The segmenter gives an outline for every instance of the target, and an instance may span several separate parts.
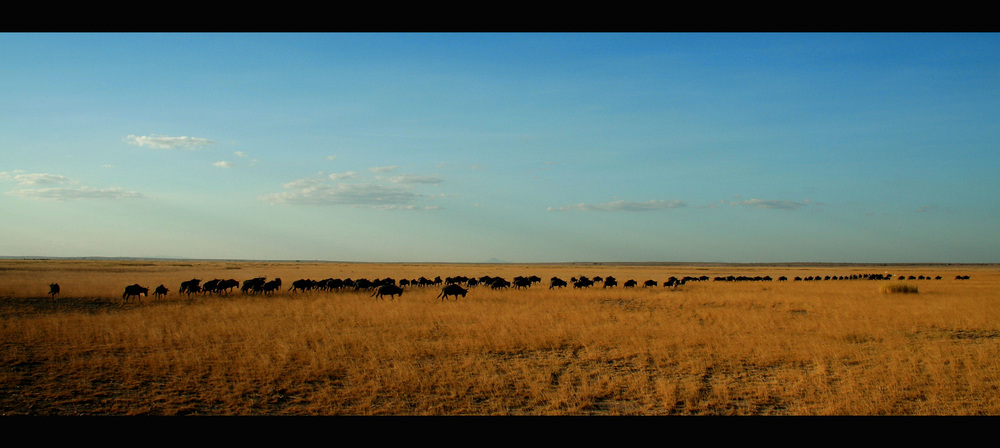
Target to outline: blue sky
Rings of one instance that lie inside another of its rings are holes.
[[[1000,34],[742,34],[738,33],[456,34],[267,34],[77,34],[0,34],[0,231],[0,256],[105,256],[411,262],[720,261],[727,262],[1000,262]]]

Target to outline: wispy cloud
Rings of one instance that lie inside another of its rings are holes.
[[[213,163],[213,166],[223,168],[229,168],[235,166],[234,162],[228,161],[218,161]]]
[[[821,204],[806,200],[800,202],[785,200],[776,200],[748,199],[750,200],[738,201],[733,201],[728,204],[735,206],[745,206],[764,209],[795,210],[808,205],[821,205]]]
[[[6,193],[6,194],[34,200],[46,200],[63,201],[83,199],[107,199],[130,198],[141,198],[142,194],[131,191],[126,191],[120,188],[97,188],[85,186],[38,188],[32,187],[52,185],[76,185],[80,182],[65,176],[45,173],[27,173],[22,170],[17,170],[10,172],[0,172],[0,180],[13,181],[20,187],[30,187],[28,188],[17,188]]]
[[[406,206],[411,204],[423,196],[403,188],[368,183],[360,184],[348,184],[342,183],[331,185],[305,180],[300,180],[283,185],[292,190],[265,196],[260,198],[273,204],[339,205],[372,206],[384,207],[389,206]]]
[[[429,176],[400,175],[402,176],[395,176],[388,179],[391,183],[414,184],[438,184],[444,181],[441,177],[436,175]]]
[[[368,170],[376,173],[380,173],[391,172],[397,169],[399,167],[396,165],[391,165],[393,166],[389,166],[373,167]]]
[[[82,186],[73,188],[53,188],[31,189],[19,189],[7,192],[8,194],[28,199],[41,200],[64,201],[86,199],[109,199],[132,198],[139,198],[144,197],[139,193],[131,191],[126,191],[120,188],[95,188]]]
[[[189,137],[185,136],[175,137],[154,135],[150,136],[141,136],[129,135],[124,139],[127,143],[138,146],[166,149],[182,148],[183,149],[193,150],[205,145],[213,144],[214,141],[204,138]]]
[[[33,174],[17,174],[12,177],[15,182],[19,185],[46,185],[59,184],[74,183],[74,181],[67,177],[59,175],[43,173],[37,173]]]
[[[353,171],[349,171],[344,173],[333,173],[328,175],[328,178],[332,180],[342,180],[349,179],[357,177],[357,173]]]
[[[687,204],[682,201],[674,200],[652,200],[644,202],[638,202],[620,200],[599,204],[590,204],[582,203],[573,205],[558,207],[549,207],[548,211],[568,211],[572,210],[581,211],[607,211],[611,212],[624,211],[646,211],[668,209],[686,207]]]
[[[320,177],[299,179],[283,184],[285,191],[259,197],[259,199],[274,204],[367,207],[382,210],[435,210],[441,207],[419,204],[426,199],[430,197],[414,190],[421,185],[438,183],[442,181],[439,176],[414,176],[406,175],[386,178],[376,175],[374,179],[362,179],[358,182],[345,182],[361,178],[357,172],[349,171],[325,175],[321,173]],[[394,166],[368,170],[374,172],[382,172],[397,169]]]

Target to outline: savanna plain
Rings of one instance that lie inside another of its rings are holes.
[[[1000,265],[627,264],[623,263],[521,264],[427,264],[153,260],[8,260],[0,260],[0,414],[12,415],[750,415],[1000,415]],[[536,276],[543,279],[526,287],[467,286],[466,296],[438,298],[443,285],[403,286],[403,295],[378,298],[369,289],[291,290],[296,279],[443,279]],[[282,287],[270,293],[179,293],[180,283],[189,280],[234,279],[240,282],[259,277],[282,278]],[[617,286],[574,287],[571,278],[615,277]],[[149,287],[149,296],[122,298],[126,285]],[[702,279],[664,287],[669,277]],[[567,280],[567,287],[549,288],[552,276]],[[892,274],[893,280],[870,280],[870,274]],[[165,297],[152,296],[155,286],[169,288]],[[50,283],[60,284],[60,294],[49,294]],[[635,288],[622,286],[629,278],[640,282]]]

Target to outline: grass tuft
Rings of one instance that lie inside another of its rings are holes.
[[[918,294],[918,288],[917,286],[904,283],[894,283],[892,284],[887,284],[879,286],[882,293],[892,294],[896,293],[907,294]]]

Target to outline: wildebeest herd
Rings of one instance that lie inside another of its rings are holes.
[[[442,278],[438,276],[433,279],[422,277],[418,279],[352,279],[328,278],[323,280],[301,279],[293,281],[287,292],[302,293],[313,291],[331,292],[344,290],[371,291],[370,297],[384,300],[386,295],[393,301],[398,295],[401,299],[406,288],[441,287],[440,293],[435,297],[444,301],[450,296],[457,300],[460,296],[464,298],[472,288],[481,287],[496,289],[525,289],[541,283],[542,279],[537,276],[517,276],[509,281],[502,277],[485,276],[476,278],[463,276]],[[266,277],[256,277],[242,282],[232,279],[214,279],[203,282],[197,278],[181,282],[178,293],[189,298],[196,294],[229,295],[238,287],[242,295],[270,295],[281,290],[282,281],[279,277],[268,281]],[[789,281],[788,277],[753,276],[679,277],[672,276],[663,282],[661,287],[675,289],[691,282],[750,282]],[[794,277],[791,281],[876,280],[932,280],[941,280],[942,276],[906,275],[895,276],[886,274],[855,274],[849,275]],[[571,287],[580,289],[593,287],[614,288],[620,284],[614,276],[572,277],[569,281],[556,277],[550,278],[548,289]],[[139,299],[148,295],[149,288],[136,284],[125,286],[122,298],[125,302],[132,298]],[[630,278],[622,283],[623,288],[641,287],[645,288],[658,287],[661,283],[651,279],[640,282]],[[154,298],[165,298],[170,290],[161,283],[152,293]],[[49,293],[54,298],[60,295],[59,283],[51,283]],[[969,275],[956,275],[955,280],[969,280]]]

